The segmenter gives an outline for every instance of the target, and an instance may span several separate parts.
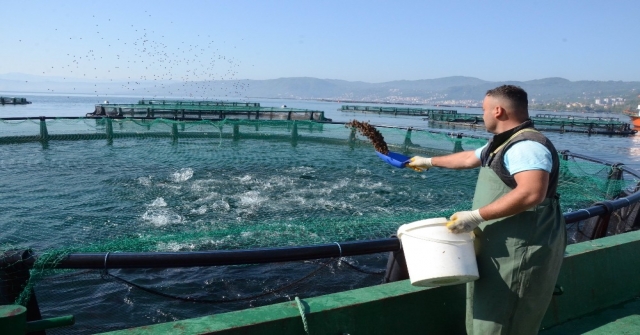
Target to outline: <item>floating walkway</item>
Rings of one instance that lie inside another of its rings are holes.
[[[212,101],[151,100],[141,100],[136,104],[113,104],[105,103],[95,105],[94,113],[88,113],[85,117],[96,118],[138,118],[149,119],[162,118],[178,120],[212,120],[235,119],[278,120],[295,120],[332,121],[324,117],[324,111],[291,108],[261,107],[259,103],[247,102]]]
[[[31,102],[26,100],[26,98],[14,97],[0,97],[0,105],[6,105],[4,104],[14,105],[18,105],[31,104]]]
[[[436,114],[455,114],[458,112],[456,110],[434,109],[418,108],[396,107],[384,107],[370,106],[348,105],[342,105],[340,111],[345,112],[353,112],[372,113],[392,115],[426,116],[430,116]]]
[[[616,135],[631,135],[637,132],[629,123],[621,121],[617,118],[609,117],[596,117],[549,114],[539,114],[532,118],[537,129],[546,131],[571,132],[575,132],[593,134]],[[346,112],[354,112],[373,113],[389,115],[397,115],[420,116],[429,121],[431,125],[441,125],[451,127],[484,128],[483,114],[459,113],[455,110],[443,109],[412,108],[398,107],[385,107],[354,105],[342,105],[339,111]]]
[[[617,118],[609,117],[591,117],[568,115],[546,114],[538,114],[531,118],[536,128],[543,131],[574,132],[592,134],[615,135],[631,135],[637,133],[629,123],[621,121]],[[481,114],[456,113],[454,114],[433,114],[424,119],[435,125],[460,126],[462,127],[477,128],[484,127],[484,122]]]
[[[244,102],[222,101],[200,101],[178,100],[143,100],[138,100],[138,104],[143,105],[169,105],[192,106],[220,106],[243,107],[260,107],[260,103],[254,102]]]

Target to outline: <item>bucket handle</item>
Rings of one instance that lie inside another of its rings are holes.
[[[444,240],[434,239],[426,237],[420,237],[406,233],[403,234],[403,235],[427,241],[440,243],[452,245],[461,245],[466,244],[469,242],[467,241],[454,241]]]

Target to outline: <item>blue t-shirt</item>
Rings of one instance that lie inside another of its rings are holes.
[[[531,170],[543,170],[550,173],[552,168],[552,156],[549,150],[543,145],[537,142],[528,140],[523,140],[511,146],[504,156],[504,163],[505,167],[510,174],[513,175],[519,172]],[[478,159],[480,159],[482,150],[489,144],[475,150],[475,154]]]

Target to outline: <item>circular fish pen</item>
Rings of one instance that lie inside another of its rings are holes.
[[[36,303],[43,318],[74,314],[77,325],[59,330],[61,334],[106,331],[200,316],[379,284],[383,283],[388,253],[399,249],[399,240],[393,236],[402,224],[429,218],[442,217],[470,208],[477,175],[476,170],[456,171],[435,168],[423,173],[392,167],[378,158],[370,142],[343,124],[326,122],[253,120],[185,121],[163,119],[51,118],[4,118],[0,124],[1,186],[5,195],[0,216],[2,257],[0,266],[4,302]],[[572,243],[638,229],[638,174],[620,164],[560,151],[562,170],[559,191]],[[407,155],[432,156],[479,148],[488,139],[425,129],[377,126],[390,150]]]

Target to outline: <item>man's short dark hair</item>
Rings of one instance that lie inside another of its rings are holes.
[[[521,87],[513,85],[503,85],[487,91],[486,96],[491,96],[497,98],[504,98],[508,100],[512,103],[513,108],[516,108],[515,112],[524,113],[528,113],[528,97],[526,92]]]

